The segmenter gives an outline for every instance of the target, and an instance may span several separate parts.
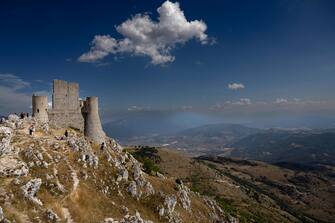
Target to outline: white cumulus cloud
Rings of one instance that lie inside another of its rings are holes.
[[[250,105],[251,104],[251,100],[248,98],[241,98],[237,101],[233,102],[230,102],[235,105]]]
[[[171,50],[178,44],[182,44],[192,39],[197,39],[203,44],[207,44],[209,39],[206,33],[207,25],[201,20],[188,21],[180,7],[180,3],[167,0],[157,9],[159,16],[157,21],[151,19],[148,14],[137,14],[116,27],[117,32],[121,34],[124,37],[120,39],[116,39],[108,35],[96,35],[91,43],[91,47],[89,51],[81,55],[78,59],[79,62],[88,62],[92,63],[100,60],[111,54],[126,53],[138,56],[150,56],[152,65],[163,64],[174,61],[175,57],[171,54]]]
[[[230,83],[229,85],[228,83],[228,88],[232,90],[236,90],[243,89],[245,88],[244,84],[240,83]]]
[[[277,98],[275,101],[275,103],[282,104],[288,103],[288,100],[284,98]]]

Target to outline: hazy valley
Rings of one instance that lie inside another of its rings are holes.
[[[127,139],[121,137],[121,142],[127,145],[145,145],[160,146],[180,150],[185,152],[192,156],[205,155],[217,155],[252,160],[257,160],[271,163],[282,162],[286,162],[310,164],[334,164],[335,152],[335,129],[287,129],[279,128],[263,129],[247,127],[243,125],[235,124],[211,124],[188,129],[172,134],[160,135],[158,134],[146,136],[132,136]]]

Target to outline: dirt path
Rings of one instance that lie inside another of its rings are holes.
[[[77,174],[75,170],[70,164],[68,160],[66,160],[67,165],[71,172],[71,176],[73,181],[72,189],[70,193],[62,199],[62,204],[67,198],[74,199],[77,195],[77,193],[76,192],[80,182]],[[68,208],[64,207],[62,207],[63,216],[67,223],[74,223],[74,222],[72,218],[71,214]]]
[[[64,218],[65,219],[67,223],[74,223],[74,222],[70,213],[68,209],[64,207],[63,206],[62,210]]]

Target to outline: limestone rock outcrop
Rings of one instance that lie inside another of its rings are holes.
[[[123,219],[119,220],[115,220],[112,218],[107,218],[101,223],[153,223],[152,221],[148,220],[143,220],[141,217],[139,212],[136,212],[135,215],[128,215],[128,214],[123,217]]]
[[[10,146],[10,142],[12,137],[12,132],[13,130],[11,128],[3,126],[0,126],[0,156],[5,153],[6,153],[10,152],[11,148]]]
[[[0,207],[0,221],[1,223],[4,219],[4,215],[2,207]]]
[[[25,176],[28,174],[29,170],[29,168],[26,163],[18,159],[17,156],[13,155],[8,155],[0,157],[0,176]]]
[[[50,209],[47,209],[46,213],[47,217],[47,219],[51,222],[59,222],[60,220],[59,216],[54,212]]]
[[[39,178],[35,178],[37,179],[33,179],[28,182],[23,186],[21,188],[23,192],[24,197],[25,197],[30,200],[37,204],[42,206],[43,205],[41,200],[40,199],[36,197],[36,195],[38,191],[39,190],[42,183],[42,180]]]
[[[13,148],[10,143],[13,136],[13,129],[9,127],[4,126],[0,126],[0,176],[26,176],[29,171],[29,169],[25,162],[21,161],[18,156],[18,151]],[[16,115],[10,115],[11,119],[11,122],[15,125],[19,120]]]
[[[178,199],[180,200],[180,204],[181,202],[183,208],[189,211],[191,210],[191,201],[189,196],[190,190],[190,189],[183,184],[178,184]]]

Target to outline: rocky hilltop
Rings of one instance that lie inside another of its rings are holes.
[[[144,222],[237,222],[237,220],[221,209],[214,199],[192,191],[180,180],[157,173],[149,175],[143,171],[142,164],[126,151],[112,138],[106,138],[106,143],[104,147],[87,140],[81,131],[74,129],[68,129],[68,137],[63,136],[65,129],[52,129],[46,124],[40,124],[32,118],[19,119],[17,115],[9,115],[8,119],[1,121],[0,130],[0,222],[98,222],[111,223]],[[29,129],[32,125],[36,129],[33,135],[29,135]]]

